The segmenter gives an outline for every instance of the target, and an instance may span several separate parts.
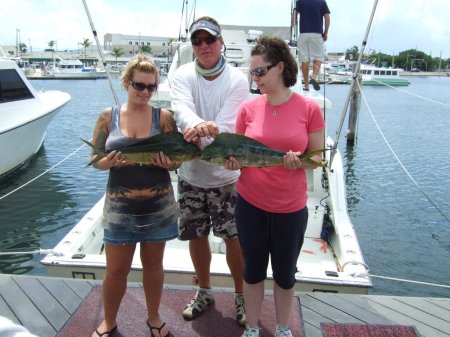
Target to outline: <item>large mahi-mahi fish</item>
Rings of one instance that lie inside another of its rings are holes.
[[[171,161],[184,162],[190,161],[200,157],[201,152],[199,148],[195,145],[186,141],[183,137],[182,133],[175,131],[170,131],[172,132],[161,133],[148,138],[131,145],[122,148],[114,149],[121,152],[125,160],[131,163],[145,164],[150,165],[155,164],[155,157],[157,153],[162,152],[169,157]],[[98,148],[88,141],[81,139],[84,142],[91,147],[98,156],[87,165],[90,165],[107,156],[112,150],[106,151]]]
[[[283,164],[283,158],[286,152],[271,148],[251,138],[240,134],[228,133],[220,133],[211,144],[203,149],[200,159],[206,162],[223,165],[225,161],[231,157],[237,158],[241,166],[261,167],[276,166]],[[318,163],[310,158],[329,150],[324,148],[304,153],[298,156],[301,162],[310,164],[316,167],[327,167],[327,160],[322,160]]]

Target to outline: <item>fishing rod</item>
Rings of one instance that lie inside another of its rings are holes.
[[[374,4],[373,6],[371,15],[367,26],[365,35],[361,45],[361,47],[357,62],[353,70],[352,78],[353,78],[348,95],[346,99],[340,121],[339,127],[336,133],[335,140],[334,144],[331,150],[330,159],[330,168],[336,152],[336,150],[338,145],[339,139],[348,108],[354,90],[356,86],[357,81],[356,80],[360,71],[360,67],[362,58],[367,41],[369,33],[377,6],[378,0],[374,0]]]
[[[90,25],[95,40],[100,57],[102,59],[102,63],[107,75],[108,80],[117,106],[118,105],[120,104],[116,91],[113,85],[111,75],[107,67],[105,59],[103,53],[100,48],[100,44],[98,39],[97,32],[94,27],[94,25],[90,15],[88,7],[85,0],[82,0]]]

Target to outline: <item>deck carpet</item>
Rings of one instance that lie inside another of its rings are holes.
[[[161,317],[166,321],[175,337],[239,337],[243,332],[244,328],[239,327],[235,321],[234,293],[226,292],[214,292],[215,301],[205,313],[197,319],[189,322],[183,320],[181,312],[185,305],[189,303],[195,292],[194,290],[184,290],[164,289],[160,312]],[[118,316],[118,329],[109,337],[149,337],[150,333],[146,323],[146,308],[143,288],[134,287],[127,289]],[[69,337],[90,336],[100,323],[103,317],[102,299],[101,295],[102,289],[100,286],[94,288],[70,319],[57,337]],[[266,296],[262,308],[260,337],[273,337],[276,324],[274,310],[274,301],[272,296]],[[291,314],[291,328],[294,337],[304,337],[300,314],[300,304],[296,299]]]
[[[416,337],[420,336],[414,326],[394,325],[368,324],[358,324],[350,323],[346,324],[340,323],[321,323],[324,337]]]

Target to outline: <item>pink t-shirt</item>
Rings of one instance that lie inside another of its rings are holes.
[[[324,128],[325,124],[319,105],[311,99],[294,93],[288,101],[280,105],[275,106],[268,103],[263,95],[243,103],[239,110],[236,125],[236,132],[254,139],[272,148],[288,152],[289,150],[304,153],[307,147],[309,134]],[[307,186],[306,175],[304,169],[288,170],[281,166],[259,168],[247,167],[242,168],[237,187],[238,192],[246,201],[263,210],[276,213],[288,213],[298,211],[306,207],[307,197]]]

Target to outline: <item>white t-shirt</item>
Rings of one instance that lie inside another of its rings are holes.
[[[195,71],[195,64],[193,62],[182,66],[175,72],[171,85],[171,97],[177,125],[183,133],[186,128],[193,127],[204,121],[216,121],[220,132],[235,132],[235,124],[238,109],[240,105],[249,95],[249,84],[244,74],[237,69],[227,64],[224,70],[216,79],[209,81]],[[223,186],[236,182],[239,176],[239,171],[226,170],[223,166],[219,166],[215,164],[208,164],[198,159],[193,161],[184,163],[179,170],[180,177],[192,185],[203,188],[210,188]],[[214,140],[202,137],[202,149]]]
[[[10,320],[4,316],[0,316],[0,337],[39,337],[35,335],[30,333],[27,329],[20,325],[14,323]]]

